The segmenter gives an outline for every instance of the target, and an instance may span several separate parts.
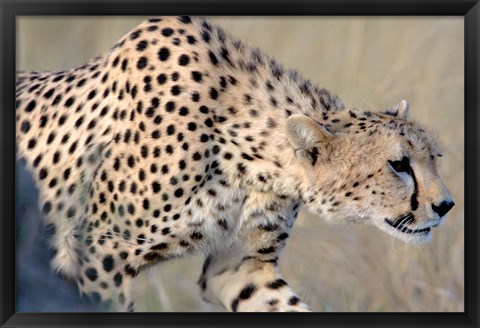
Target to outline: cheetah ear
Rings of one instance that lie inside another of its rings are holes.
[[[290,116],[287,120],[287,136],[290,143],[294,149],[298,158],[307,160],[314,166],[319,158],[326,160],[329,158],[332,152],[332,142],[335,137],[324,127],[312,119],[302,114],[297,114]]]
[[[398,103],[398,104],[384,112],[384,114],[398,117],[403,119],[406,120],[409,118],[409,106],[410,108],[408,101],[404,100]]]

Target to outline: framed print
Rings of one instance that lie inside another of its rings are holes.
[[[477,216],[478,158],[478,2],[465,3],[419,4],[300,3],[294,4],[150,3],[104,2],[93,10],[81,2],[43,6],[38,2],[2,3],[3,108],[2,207],[3,220],[2,326],[43,325],[189,325],[238,324],[333,325],[477,326],[478,268]],[[252,312],[314,312],[298,314],[264,314]]]

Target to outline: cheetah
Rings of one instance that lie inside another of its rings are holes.
[[[153,17],[133,29],[105,54],[79,67],[59,72],[18,72],[16,82],[16,132],[17,158],[23,160],[32,173],[40,191],[40,207],[48,228],[52,230],[53,268],[77,284],[82,294],[109,304],[118,311],[134,311],[132,284],[140,271],[177,257],[199,254],[205,258],[198,283],[203,299],[232,311],[311,311],[281,276],[277,263],[301,206],[329,222],[354,222],[372,225],[405,242],[419,243],[428,241],[454,203],[436,168],[441,152],[436,140],[418,124],[409,119],[409,104],[405,100],[382,112],[347,108],[338,97],[312,83],[255,48],[251,48],[202,17]]]

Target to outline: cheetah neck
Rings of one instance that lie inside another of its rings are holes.
[[[273,192],[280,195],[285,195],[306,202],[313,192],[309,188],[308,178],[303,170],[299,169],[298,160],[295,156],[294,150],[289,143],[286,134],[286,124],[288,117],[294,114],[304,114],[321,123],[344,108],[340,100],[326,90],[314,87],[295,72],[286,71],[281,79],[271,74],[271,68],[265,67],[256,74],[250,75],[235,75],[237,80],[235,86],[229,85],[226,92],[220,99],[220,103],[213,108],[216,122],[216,129],[220,132],[222,141],[234,150],[233,159],[225,162],[226,172],[230,177],[234,184],[240,187],[265,192]],[[223,77],[211,77],[220,79]]]

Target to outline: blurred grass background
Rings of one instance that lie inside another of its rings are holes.
[[[427,125],[432,132],[439,137],[444,148],[444,156],[441,160],[440,173],[452,193],[456,205],[443,225],[435,230],[432,241],[425,245],[408,245],[395,240],[373,227],[356,225],[327,225],[316,217],[302,211],[280,262],[280,267],[287,280],[314,311],[458,312],[464,310],[464,32],[464,17],[212,17],[211,21],[219,23],[234,35],[274,56],[288,67],[296,69],[313,81],[339,95],[347,106],[379,111],[388,108],[403,99],[409,99],[413,118]],[[17,70],[59,70],[71,68],[105,52],[124,34],[143,21],[146,17],[17,17]],[[19,170],[17,196],[17,311],[89,311],[95,309],[78,300],[67,284],[48,270],[48,257],[44,245],[41,226],[29,177]],[[195,282],[201,269],[201,259],[195,257],[173,261],[142,274],[136,286],[137,311],[219,311],[223,310],[205,303],[199,298]]]

